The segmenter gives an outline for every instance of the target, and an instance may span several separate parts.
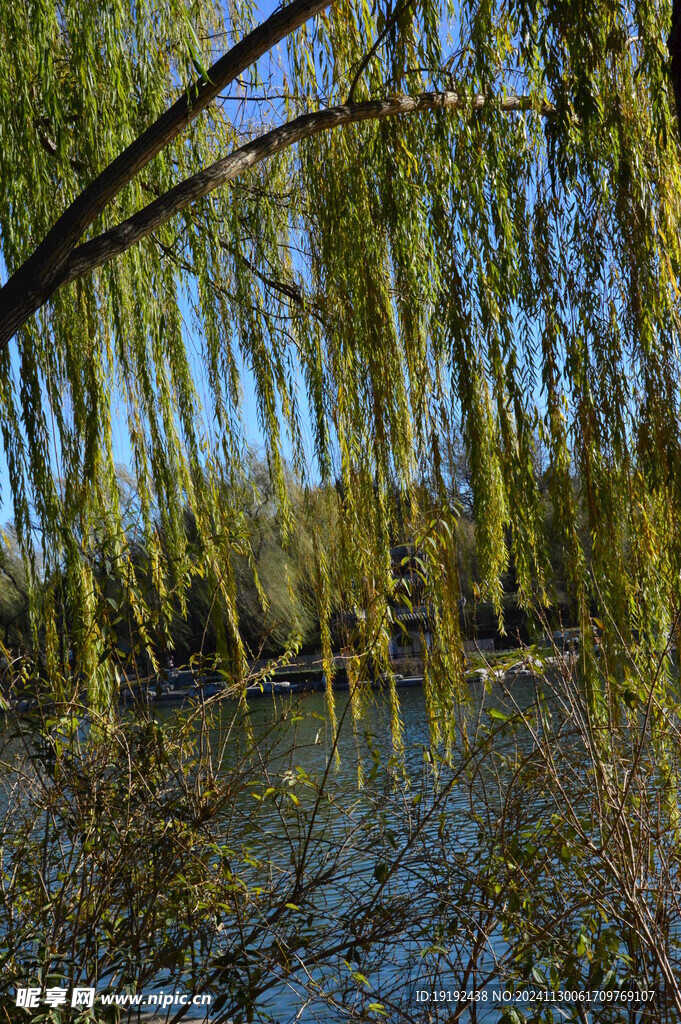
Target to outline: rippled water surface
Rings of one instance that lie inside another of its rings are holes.
[[[345,692],[337,697],[337,716],[343,720],[337,747],[338,759],[333,761],[323,786],[331,799],[319,811],[311,830],[310,859],[313,866],[332,856],[339,847],[348,846],[347,860],[329,882],[322,897],[316,896],[316,914],[325,908],[331,921],[353,911],[353,903],[375,886],[376,852],[357,840],[352,830],[363,827],[376,806],[377,790],[386,785],[383,770],[370,773],[376,760],[383,767],[392,754],[388,695],[374,694],[370,711],[354,730]],[[322,694],[311,694],[297,700],[263,697],[252,702],[249,716],[273,785],[293,769],[302,769],[320,784],[332,754],[333,737]],[[429,730],[423,690],[419,687],[400,691],[404,750],[391,769],[399,783],[384,802],[385,824],[396,848],[405,843],[408,815],[403,814],[404,801],[422,802],[418,810],[424,818],[436,793],[429,753]],[[438,870],[429,857],[427,832],[435,836],[442,827],[442,813],[446,812],[450,854],[475,858],[476,824],[471,816],[471,790],[454,786],[423,830],[427,840],[410,851],[408,867],[396,873],[390,887],[391,899],[401,895],[422,902],[424,914],[428,914],[429,874]],[[386,944],[384,957],[367,979],[377,993],[394,990],[401,1003],[411,1004],[416,1021],[421,1015],[416,999],[417,990],[430,986],[418,943],[405,934]],[[257,828],[250,829],[252,798],[245,793],[239,804],[252,853],[286,871],[292,847],[300,837],[290,835],[290,826],[274,801],[257,809]],[[304,1008],[303,990],[290,978],[263,997],[261,1003],[280,1024],[295,1019],[305,1022],[340,1019],[332,1009]],[[211,747],[221,757],[219,770],[227,776],[248,744],[242,724],[234,726],[234,705],[224,704],[211,730]],[[472,683],[471,719],[481,712],[481,703],[493,707],[500,703],[486,695],[481,683]],[[518,680],[513,693],[521,706],[530,700],[534,691],[531,680]],[[482,1020],[499,1018],[499,1006],[478,1004],[473,1019]],[[457,977],[439,978],[438,986],[459,988]],[[280,719],[283,709],[287,709],[288,727],[269,729]],[[362,763],[365,785],[358,788],[358,758]],[[324,972],[312,970],[313,979],[323,981]],[[492,937],[492,947],[503,943],[500,936]],[[415,901],[413,915],[419,918],[419,903]],[[305,790],[296,790],[305,801]],[[490,999],[493,987],[485,986]],[[368,743],[364,732],[370,728]]]

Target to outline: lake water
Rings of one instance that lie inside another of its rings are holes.
[[[251,856],[267,866],[267,875],[279,873],[283,892],[291,880],[291,859],[309,835],[307,874],[328,870],[328,878],[308,895],[299,913],[308,920],[311,949],[332,949],[335,935],[340,941],[357,930],[358,942],[352,962],[346,950],[318,965],[308,959],[304,945],[297,948],[279,983],[273,980],[256,1004],[259,1012],[277,1023],[343,1020],[353,1005],[358,1012],[370,1002],[383,1004],[389,1019],[392,1007],[401,1014],[412,1012],[414,1021],[446,1019],[454,1010],[450,994],[464,990],[483,994],[457,1019],[477,1021],[498,1019],[502,1010],[493,1000],[500,990],[493,959],[507,951],[499,928],[493,925],[474,956],[464,935],[475,935],[477,929],[465,915],[476,912],[474,891],[467,907],[466,878],[475,876],[479,822],[475,820],[476,805],[492,808],[503,799],[498,781],[467,769],[457,781],[457,768],[442,766],[436,780],[432,765],[430,734],[422,688],[400,691],[404,750],[392,758],[389,701],[386,695],[373,694],[365,716],[354,729],[345,692],[337,695],[337,715],[342,720],[335,759],[323,694],[311,694],[297,700],[267,697],[251,701],[249,719],[273,787],[303,771],[315,785],[294,788],[302,804],[290,815],[280,799],[255,800],[248,791],[230,808],[232,845],[241,837]],[[225,704],[217,714],[209,734],[221,774],[228,779],[249,744],[242,724],[235,732],[234,705]],[[471,708],[467,715],[469,729],[478,719],[491,724],[482,707],[496,711],[504,702],[485,695],[482,682],[471,683]],[[260,937],[252,938],[251,959],[271,964],[278,935],[265,927]],[[526,706],[535,694],[532,679],[516,680],[513,693],[520,706]],[[388,934],[368,949],[372,912]],[[497,749],[530,745],[530,738],[496,736]],[[290,947],[291,924],[278,937]],[[432,1004],[434,994],[446,992],[444,1005]],[[358,788],[358,766],[361,760],[364,785]],[[326,797],[316,804],[318,788]]]
[[[208,904],[205,911],[210,948],[201,952],[220,964],[221,975],[200,988],[228,1001],[222,1008],[238,1004],[240,988],[257,990],[253,1011],[256,1020],[282,1024],[388,1019],[402,1022],[495,1021],[508,1006],[498,1001],[510,977],[518,977],[522,966],[509,962],[517,938],[502,930],[505,910],[493,887],[518,839],[532,846],[556,808],[539,785],[511,792],[508,784],[517,764],[542,745],[543,730],[565,726],[556,706],[551,724],[534,713],[516,730],[504,718],[512,710],[535,708],[535,680],[520,676],[503,687],[470,680],[467,706],[448,709],[446,719],[457,721],[456,752],[445,764],[433,751],[423,689],[402,689],[399,694],[403,748],[396,753],[392,745],[390,700],[386,694],[370,693],[363,717],[353,724],[346,691],[337,694],[336,715],[342,723],[335,744],[323,695],[253,698],[246,714],[230,701],[215,704],[202,725],[203,708],[152,707],[151,716],[171,727],[182,722],[193,742],[204,747],[204,765],[227,795],[221,816],[210,826],[224,848],[239,898],[223,909]],[[160,972],[148,992],[189,989],[169,973]],[[579,740],[565,732],[560,738],[562,754],[574,751],[579,781]],[[478,994],[479,1002],[460,1002],[460,993]]]

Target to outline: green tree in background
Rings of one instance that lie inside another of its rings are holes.
[[[234,572],[235,596],[240,635],[249,658],[279,655],[293,639],[297,645],[319,647],[319,628],[315,595],[315,569],[312,534],[314,522],[305,510],[305,497],[300,487],[290,474],[286,473],[287,495],[298,527],[287,540],[282,535],[282,525],[271,479],[265,464],[253,457],[247,460],[244,481],[238,493],[225,489],[223,500],[239,512],[241,519],[240,543],[234,545],[231,558]],[[188,592],[177,603],[169,631],[174,650],[175,664],[187,663],[194,654],[212,655],[220,644],[210,612],[216,594],[210,590],[205,576],[195,572]],[[190,542],[198,542],[195,522],[191,516],[185,528]]]

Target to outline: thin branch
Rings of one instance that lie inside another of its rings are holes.
[[[354,96],[356,88],[363,73],[385,39],[387,35],[395,25],[400,16],[404,14],[415,0],[407,0],[403,5],[398,5],[386,24],[383,30],[378,36],[371,48],[361,60],[350,87],[346,101],[346,105],[354,102]]]
[[[222,236],[217,239],[222,249],[229,253],[233,258],[241,260],[248,269],[263,283],[270,288],[282,294],[299,306],[304,308],[306,304],[306,299],[302,291],[296,284],[277,280],[265,274],[244,254],[233,248]]]
[[[43,126],[36,122],[35,126],[39,142],[47,154],[55,158],[58,156],[58,149],[57,145],[54,141],[46,132]],[[84,170],[87,165],[84,161],[74,157],[69,157],[68,161],[73,169],[80,172]]]

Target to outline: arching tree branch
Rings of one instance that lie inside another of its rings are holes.
[[[194,84],[153,124],[147,129],[89,184],[60,217],[37,248],[0,291],[0,344],[4,344],[44,303],[54,291],[69,255],[81,236],[119,192],[242,72],[307,20],[327,7],[333,0],[295,0],[278,10],[246,36],[207,70],[207,77]]]
[[[545,116],[555,112],[551,104],[523,96],[512,96],[501,99],[485,95],[470,96],[464,93],[448,92],[422,94],[414,97],[402,96],[339,106],[303,115],[257,138],[184,181],[120,224],[76,248],[68,259],[52,291],[86,274],[125,251],[160,227],[178,213],[263,160],[294,144],[336,127],[368,120],[376,120],[424,111],[441,110],[480,109],[491,104],[505,112],[536,111]],[[0,343],[7,341],[3,334]]]

